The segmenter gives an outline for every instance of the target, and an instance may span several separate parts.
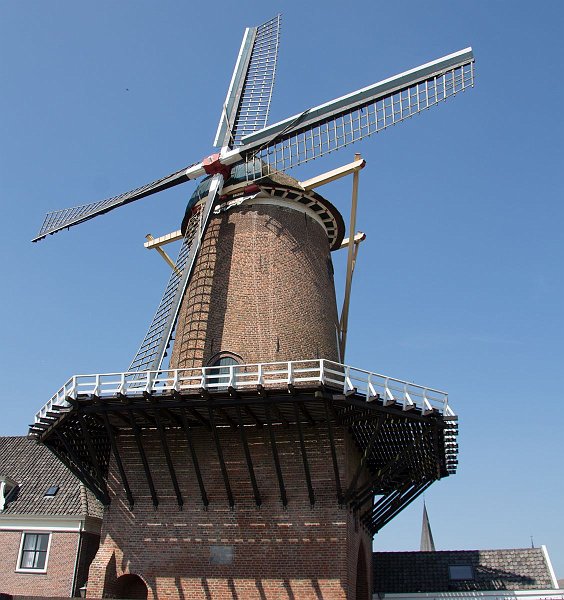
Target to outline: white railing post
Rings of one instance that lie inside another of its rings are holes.
[[[345,375],[343,385],[343,393],[345,393],[346,394],[348,390],[353,388],[352,387],[352,383],[350,381],[350,366],[346,366],[345,369]],[[350,388],[349,387],[350,384]]]
[[[98,373],[95,377],[95,385],[93,393],[94,396],[98,396],[100,395],[99,391],[100,393],[99,387],[100,389],[100,376]]]
[[[319,380],[320,384],[324,384],[325,382],[325,359],[320,359],[319,364],[320,362],[319,371]]]
[[[125,395],[125,382],[126,380],[125,373],[121,373],[120,382],[120,384],[118,390],[118,394]]]
[[[288,361],[288,373],[287,384],[289,385],[293,383],[293,365],[292,361]]]
[[[258,364],[257,377],[258,375],[257,385],[263,385],[263,364],[261,363]]]
[[[234,371],[235,367],[234,365],[230,365],[229,368],[229,376],[228,387],[233,388],[237,387],[234,384]]]

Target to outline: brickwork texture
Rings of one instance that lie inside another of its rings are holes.
[[[337,361],[337,312],[329,244],[325,230],[316,220],[299,210],[275,205],[243,204],[213,218],[208,228],[193,275],[180,311],[171,363],[174,368],[203,367],[222,350],[240,356],[243,363],[268,362],[324,358]]]
[[[353,600],[357,597],[357,565],[359,553],[363,554],[366,566],[371,564],[371,539],[348,510],[338,506],[326,431],[317,427],[305,429],[305,440],[316,499],[314,506],[310,506],[297,433],[292,427],[277,426],[275,434],[288,497],[288,506],[283,507],[266,428],[249,428],[248,437],[262,504],[257,508],[238,434],[226,428],[220,433],[229,479],[235,499],[234,510],[229,507],[217,456],[210,443],[210,433],[203,429],[194,435],[194,443],[201,464],[210,505],[204,510],[186,442],[180,433],[171,432],[167,435],[179,484],[185,499],[183,510],[179,509],[168,472],[163,465],[161,444],[155,433],[144,432],[143,441],[159,500],[158,509],[153,507],[141,461],[133,439],[128,434],[119,437],[120,452],[127,464],[135,503],[133,511],[129,510],[116,467],[112,463],[109,480],[112,502],[104,517],[101,546],[90,570],[87,596],[94,598],[115,593],[120,576],[136,573],[146,583],[149,599],[276,599],[281,598]],[[337,431],[336,446],[343,487],[358,463],[359,454],[343,429]],[[359,586],[361,590],[370,590],[370,571],[368,567]]]

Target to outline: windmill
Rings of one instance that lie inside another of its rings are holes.
[[[474,85],[473,53],[469,47],[267,126],[279,42],[280,16],[245,32],[214,140],[217,152],[172,174],[117,197],[48,214],[35,241],[170,187],[203,177],[189,200],[180,231],[147,241],[147,246],[159,248],[171,240],[183,240],[165,291],[147,333],[127,372],[72,376],[37,413],[29,433],[50,448],[105,504],[104,538],[90,572],[90,596],[139,597],[146,582],[167,597],[279,597],[283,585],[290,597],[367,598],[370,592],[370,538],[436,480],[456,472],[456,419],[445,392],[345,365],[342,361],[346,338],[346,310],[338,320],[330,251],[348,245],[347,299],[355,254],[355,197],[362,159],[300,183],[284,171],[339,149],[403,121]],[[315,187],[353,173],[353,203],[348,242],[344,244],[344,222],[337,209],[315,191]],[[162,365],[173,334],[175,338],[170,366]]]
[[[129,367],[130,371],[159,370],[172,338],[183,296],[190,279],[210,217],[222,194],[226,180],[256,184],[272,173],[282,172],[349,145],[407,119],[472,86],[474,82],[474,61],[472,49],[467,48],[309,109],[269,126],[267,122],[275,78],[281,19],[279,15],[260,26],[246,29],[221,114],[213,145],[218,151],[173,173],[138,188],[104,200],[48,213],[34,241],[94,218],[117,208],[202,176],[208,178],[188,204],[187,213],[198,208],[184,224],[182,245],[172,273],[149,329]],[[182,237],[178,234],[159,241],[168,242]],[[160,247],[154,240],[150,246]]]

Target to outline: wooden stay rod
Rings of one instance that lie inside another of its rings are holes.
[[[355,235],[357,208],[359,177],[359,170],[353,171],[353,183],[351,209],[349,227],[349,234],[347,264],[345,291],[340,321],[341,340],[340,341],[340,356],[341,362],[344,361],[345,354],[348,319],[352,279],[358,246],[355,243]],[[361,160],[360,154],[355,154],[355,161]]]

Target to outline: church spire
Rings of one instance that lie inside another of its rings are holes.
[[[424,501],[423,509],[423,513],[422,526],[420,546],[420,551],[435,551],[435,547],[430,525],[428,515],[426,508],[425,502]]]

